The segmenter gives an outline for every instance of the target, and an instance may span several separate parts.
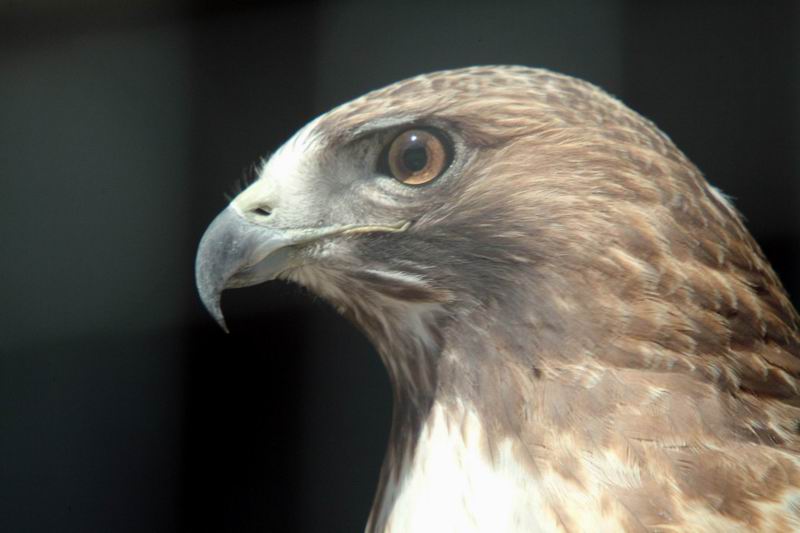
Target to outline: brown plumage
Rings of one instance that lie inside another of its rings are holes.
[[[233,202],[239,217],[260,227],[325,229],[326,235],[291,241],[292,259],[267,275],[243,275],[242,260],[206,289],[209,254],[219,235],[207,238],[197,256],[200,291],[217,296],[224,287],[248,285],[276,275],[308,286],[353,319],[374,342],[389,371],[395,394],[395,422],[368,530],[492,530],[490,520],[516,531],[785,531],[800,528],[800,320],[771,267],[727,200],[709,185],[695,166],[652,124],[591,84],[547,71],[517,67],[479,67],[420,76],[381,89],[335,109],[307,126],[265,165],[260,179]],[[410,127],[433,128],[453,141],[452,163],[440,178],[424,186],[385,185],[377,161],[394,134]],[[462,504],[443,499],[435,505],[446,517],[427,529],[421,519],[432,486],[448,486]],[[458,459],[455,470],[437,474],[444,448]],[[489,507],[480,483],[507,494]],[[273,219],[254,220],[254,207],[274,206]],[[304,215],[280,214],[294,206]]]

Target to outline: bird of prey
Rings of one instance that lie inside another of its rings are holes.
[[[202,236],[195,274],[202,301],[222,325],[221,291],[278,278],[301,284],[331,303],[365,332],[385,364],[393,389],[393,420],[388,448],[366,529],[370,532],[710,531],[800,531],[800,319],[774,272],[731,204],[656,126],[592,84],[544,70],[510,65],[444,71],[411,78],[372,92],[332,110],[302,128],[261,166],[257,180],[232,200]]]

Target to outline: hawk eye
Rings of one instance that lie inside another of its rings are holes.
[[[449,151],[444,139],[432,131],[421,129],[410,129],[399,134],[391,143],[386,154],[386,166],[393,177],[404,184],[413,185],[419,185],[427,183],[440,176],[446,169],[449,164]]]

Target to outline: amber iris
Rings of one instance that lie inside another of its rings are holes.
[[[434,134],[428,131],[419,129],[411,129],[400,134],[391,143],[388,153],[388,166],[391,173],[397,180],[409,185],[419,185],[427,183],[441,175],[447,166],[447,153],[443,142]]]

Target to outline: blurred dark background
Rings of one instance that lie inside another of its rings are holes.
[[[199,236],[249,167],[318,113],[371,89],[420,72],[475,64],[510,63],[549,67],[597,83],[661,126],[720,189],[731,195],[797,303],[800,293],[800,6],[797,2],[643,2],[639,0],[445,4],[405,2],[287,3],[278,8],[232,2],[0,0],[0,248],[2,255],[0,326],[0,532],[347,531],[363,530],[387,437],[390,410],[388,382],[377,357],[363,337],[328,307],[297,288],[274,283],[225,295],[231,335],[223,335],[202,309],[193,289],[193,257]]]

